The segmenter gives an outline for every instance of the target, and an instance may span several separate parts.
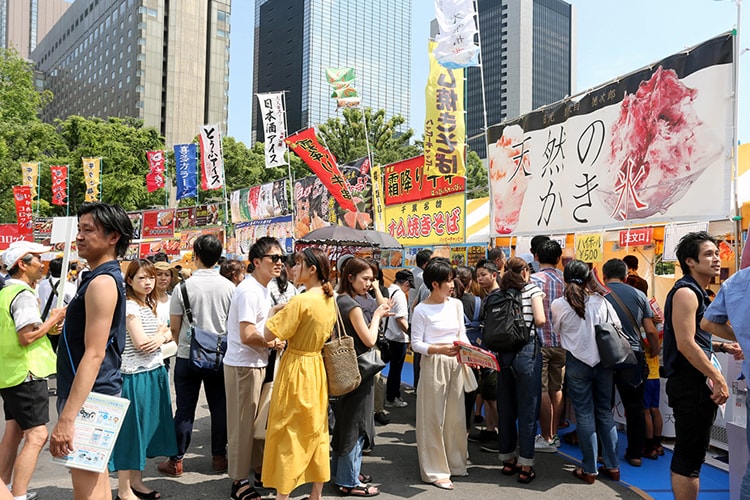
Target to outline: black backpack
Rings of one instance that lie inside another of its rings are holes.
[[[483,347],[498,353],[515,353],[528,343],[530,336],[530,329],[527,325],[523,315],[521,292],[513,288],[505,290],[497,290],[491,293],[485,298],[484,309]]]

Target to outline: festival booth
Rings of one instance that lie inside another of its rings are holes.
[[[530,238],[539,234],[549,235],[564,246],[564,262],[574,257],[590,263],[601,278],[601,265],[609,259],[631,254],[640,258],[639,274],[649,282],[649,294],[660,305],[680,273],[673,250],[680,237],[689,231],[706,230],[721,240],[722,274],[710,287],[715,290],[738,268],[741,234],[733,193],[734,122],[733,37],[727,33],[589,91],[487,129],[491,203],[490,235],[496,238],[495,244],[518,256],[529,253]],[[712,433],[712,444],[728,449],[725,421],[736,419],[727,405],[727,413],[717,418]],[[663,403],[664,436],[673,434],[672,410]],[[731,387],[737,363],[720,354]],[[615,409],[616,419],[624,423],[619,407]]]

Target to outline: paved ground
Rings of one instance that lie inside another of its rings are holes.
[[[603,480],[589,486],[571,475],[575,461],[561,454],[538,454],[536,469],[538,478],[528,486],[516,483],[516,478],[503,476],[500,472],[500,463],[495,454],[482,453],[476,444],[470,443],[470,458],[469,477],[453,479],[456,485],[455,491],[445,491],[421,482],[419,477],[414,428],[414,394],[408,390],[404,397],[409,403],[409,407],[390,411],[392,422],[386,426],[377,426],[376,446],[371,456],[364,457],[363,471],[373,476],[375,484],[380,486],[382,492],[378,498],[387,499],[465,499],[495,497],[526,499],[606,499],[619,498],[634,499],[648,497],[624,484]],[[161,477],[156,469],[157,459],[149,460],[144,475],[149,486],[161,492],[163,498],[186,499],[228,499],[231,482],[226,474],[212,473],[209,446],[210,431],[207,407],[203,396],[199,404],[192,444],[184,463],[185,474],[179,479]],[[50,463],[49,449],[45,447],[30,489],[38,492],[40,500],[60,500],[73,498],[69,475],[65,467]],[[325,498],[339,498],[337,491],[330,483],[324,490]],[[301,498],[309,493],[309,486],[302,486],[292,494],[292,498]],[[55,397],[50,402],[52,422],[49,427],[55,424]],[[264,490],[264,498],[273,498],[272,492]],[[113,474],[112,487],[116,489],[116,480]]]

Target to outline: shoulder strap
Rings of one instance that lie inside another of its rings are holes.
[[[186,282],[182,281],[180,284],[181,293],[183,300],[185,311],[188,321],[192,326],[193,320],[192,313],[188,296],[186,289]]]
[[[481,299],[477,296],[475,296],[475,303],[474,316],[472,321],[475,322],[479,321],[481,305]]]
[[[51,290],[50,294],[41,315],[42,320],[46,320],[47,316],[49,312],[54,298],[57,294],[57,288],[63,280],[59,279],[57,284],[52,284],[52,280],[51,276],[48,280],[50,284]]]
[[[640,327],[639,327],[635,318],[630,310],[623,302],[615,292],[614,290],[610,289],[610,293],[621,309],[623,309],[630,321],[635,330],[636,333],[640,331]]]

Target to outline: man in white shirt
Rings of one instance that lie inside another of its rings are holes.
[[[386,385],[386,407],[406,407],[407,403],[402,400],[400,390],[402,370],[406,353],[410,340],[408,332],[408,315],[407,294],[415,285],[412,272],[408,270],[401,270],[396,273],[394,282],[388,289],[390,298],[392,303],[391,308],[393,315],[389,320],[385,334],[388,344],[390,363],[389,372]]]
[[[273,306],[268,286],[269,282],[280,275],[284,257],[281,245],[277,239],[270,237],[262,237],[253,244],[248,255],[250,274],[235,289],[227,320],[228,346],[224,361],[224,372],[227,407],[227,418],[229,475],[233,481],[231,489],[231,498],[251,498],[255,491],[248,476],[250,469],[259,474],[262,463],[262,454],[260,445],[254,446],[254,420],[257,413],[269,355],[268,348],[280,348],[284,343],[277,339],[266,341],[263,335],[264,324]]]
[[[62,258],[57,258],[49,262],[49,274],[47,278],[40,281],[36,289],[36,293],[40,310],[42,313],[42,320],[46,320],[50,310],[56,306],[59,294],[63,294],[63,305],[67,306],[76,294],[76,285],[63,279],[61,284],[60,279],[62,272]],[[54,350],[57,351],[57,344],[60,336],[48,336]]]

